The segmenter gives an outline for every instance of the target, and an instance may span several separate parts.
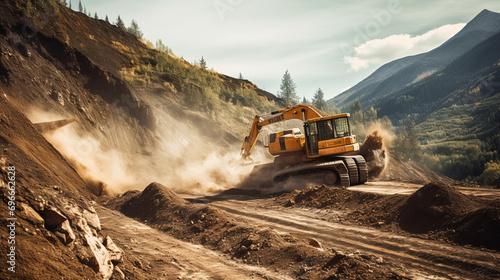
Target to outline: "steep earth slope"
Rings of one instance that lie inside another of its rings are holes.
[[[64,130],[52,135],[45,135],[76,167],[85,179],[96,179],[105,183],[113,189],[126,188],[135,183],[147,184],[161,174],[175,175],[174,166],[186,166],[191,159],[202,164],[211,153],[237,152],[239,147],[232,148],[234,144],[239,144],[253,117],[258,111],[271,109],[280,100],[245,80],[240,80],[192,65],[170,53],[163,53],[153,49],[130,34],[102,20],[96,20],[81,13],[77,13],[53,1],[1,1],[0,6],[0,87],[9,98],[10,102],[34,122],[74,117],[77,121]],[[95,168],[87,159],[97,159],[104,168],[116,165],[111,163],[121,162],[120,170],[108,170],[101,174],[91,174]]]

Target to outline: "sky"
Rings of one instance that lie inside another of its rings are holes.
[[[324,91],[326,100],[331,98],[361,81],[382,65],[395,59],[428,51],[447,41],[485,8],[500,13],[500,0],[378,0],[374,1],[328,0],[157,0],[133,1],[129,0],[80,0],[92,16],[96,12],[101,19],[107,15],[112,23],[119,15],[129,26],[132,19],[136,20],[144,34],[144,38],[154,43],[160,39],[178,56],[190,62],[199,61],[203,55],[209,69],[237,78],[240,74],[263,89],[277,95],[284,72],[288,70],[297,87],[297,94],[310,100],[319,87]],[[71,0],[73,9],[77,9],[79,0]]]

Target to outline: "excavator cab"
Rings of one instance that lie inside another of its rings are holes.
[[[352,135],[349,120],[349,114],[343,114],[320,118],[312,119],[304,123],[305,138],[308,157],[312,158],[346,153],[359,150],[359,144],[356,143],[356,137]]]

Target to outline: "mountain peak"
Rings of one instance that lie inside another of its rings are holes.
[[[482,31],[491,32],[500,29],[500,13],[493,12],[487,9],[484,9],[469,22],[466,26],[461,32]]]
[[[487,9],[483,9],[477,16],[479,16],[491,14],[495,14],[499,15],[497,14],[500,14]]]

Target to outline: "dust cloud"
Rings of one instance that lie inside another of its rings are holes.
[[[372,123],[369,127],[366,131],[367,131],[366,135],[370,136],[370,135],[374,136],[381,137],[381,141],[382,146],[380,147],[382,150],[386,150],[390,148],[392,142],[395,137],[395,135],[391,124],[384,123],[379,120]]]
[[[239,151],[237,147],[227,149],[232,152],[219,152],[217,148],[203,139],[197,134],[183,126],[173,127],[165,127],[163,133],[160,129],[160,145],[151,155],[147,155],[130,152],[139,149],[132,147],[106,148],[105,139],[99,139],[95,136],[85,135],[76,122],[51,132],[43,133],[47,139],[76,169],[79,173],[91,186],[97,194],[107,193],[112,194],[119,193],[129,190],[143,188],[153,181],[159,182],[171,188],[178,193],[205,194],[223,190],[236,186],[251,171],[251,167],[241,165]],[[52,121],[68,118],[70,116],[59,115],[32,108],[28,116],[33,123]]]
[[[391,143],[395,136],[392,127],[392,125],[378,121],[375,121],[367,130],[367,135],[360,147],[360,153],[365,159],[367,163],[369,172],[369,177],[373,179],[379,177],[384,171],[389,164],[390,158],[389,148],[391,147]]]

